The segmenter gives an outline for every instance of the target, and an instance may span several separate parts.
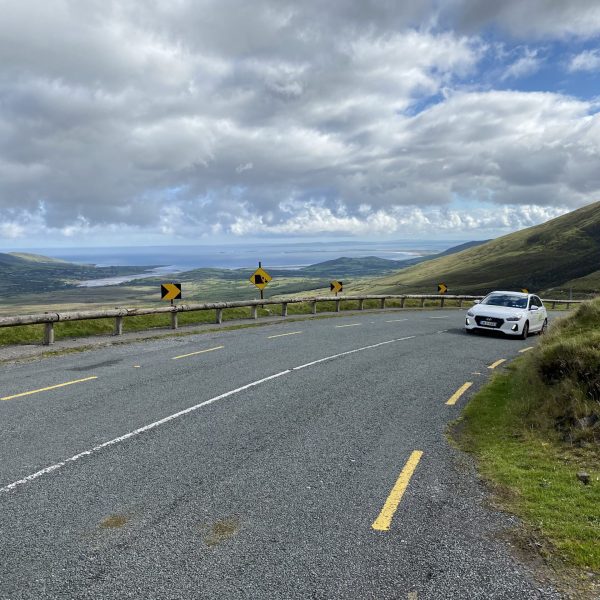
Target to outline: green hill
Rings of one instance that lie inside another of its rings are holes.
[[[34,254],[20,253],[0,253],[0,277],[3,295],[7,297],[16,294],[45,292],[71,288],[75,287],[77,282],[83,280],[109,277],[143,272],[148,267],[98,267],[91,265],[69,263],[61,260]]]
[[[504,236],[467,250],[433,259],[386,276],[358,284],[347,292],[367,290],[379,293],[435,293],[439,282],[445,282],[449,288],[449,293],[462,293],[483,294],[494,289],[514,289],[527,288],[533,291],[553,290],[564,295],[570,282],[580,295],[593,295],[598,292],[600,257],[600,201],[539,225]]]

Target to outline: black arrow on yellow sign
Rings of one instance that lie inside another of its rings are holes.
[[[161,300],[171,301],[177,299],[181,299],[182,295],[182,288],[181,283],[166,283],[161,285]]]
[[[438,284],[438,294],[445,294],[448,290],[448,288],[446,284],[442,282]]]
[[[335,293],[336,295],[340,292],[343,291],[343,282],[335,280],[331,282],[330,283],[330,291]]]

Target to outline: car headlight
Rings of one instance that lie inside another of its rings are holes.
[[[470,309],[466,314],[471,317],[475,316],[474,315],[474,314]]]
[[[522,320],[520,319],[524,316],[520,313],[513,316],[509,317],[506,318],[506,321],[510,321],[512,322]]]

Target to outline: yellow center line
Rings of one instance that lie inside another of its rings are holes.
[[[388,531],[393,517],[414,472],[423,454],[423,451],[415,450],[411,454],[400,474],[385,503],[379,515],[372,525],[372,529],[379,531]]]
[[[501,364],[507,361],[505,360],[507,359],[499,359],[487,367],[489,369],[494,369]]]
[[[0,397],[0,401],[5,401],[38,393],[55,389],[75,384],[97,379],[97,376],[91,376],[86,378],[70,381],[63,383],[50,386],[34,390],[24,392],[4,397]]]
[[[458,400],[473,384],[473,382],[467,382],[461,386],[448,400],[445,404],[451,406],[455,404]]]
[[[267,339],[271,339],[276,338],[293,335],[300,334],[303,332],[301,331],[296,331],[294,332],[285,333],[283,334],[279,334],[270,336],[269,335]]]
[[[189,353],[182,355],[172,357],[172,360],[175,360],[191,356],[209,352],[224,348],[224,346],[219,346],[212,348],[198,351]]]
[[[523,353],[528,351],[534,348],[532,347],[528,347],[524,348],[520,350],[519,349],[519,353]]]
[[[359,326],[362,324],[360,323],[354,323],[352,324],[338,325],[334,327],[338,328],[351,327],[355,326]]]

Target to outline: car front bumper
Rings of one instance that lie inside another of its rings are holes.
[[[507,335],[516,336],[521,335],[524,327],[525,321],[524,319],[517,321],[505,321],[498,327],[493,327],[478,325],[475,320],[475,317],[467,317],[465,319],[465,329],[471,331],[477,330],[478,331],[491,331],[500,332]]]

